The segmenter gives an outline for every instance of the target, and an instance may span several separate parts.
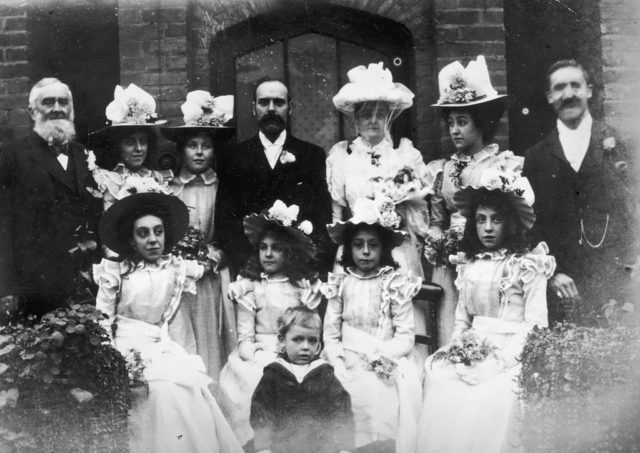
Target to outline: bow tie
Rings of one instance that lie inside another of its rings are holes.
[[[68,155],[69,151],[69,147],[68,143],[64,143],[66,144],[56,145],[49,145],[49,148],[56,158],[59,154],[63,154]]]

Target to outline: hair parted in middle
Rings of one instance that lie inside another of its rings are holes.
[[[488,145],[493,139],[505,109],[503,102],[488,102],[490,103],[480,104],[470,106],[452,107],[441,108],[441,116],[445,122],[448,120],[450,112],[454,111],[461,112],[467,112],[471,117],[476,127],[482,131],[483,144]]]
[[[345,269],[355,266],[351,250],[351,244],[357,233],[363,230],[374,231],[381,240],[382,250],[380,262],[380,267],[389,266],[395,269],[399,267],[398,263],[394,260],[391,253],[394,247],[392,231],[378,224],[370,224],[360,223],[362,224],[350,225],[346,228],[343,237],[343,248],[342,257],[339,263]]]
[[[485,250],[477,234],[476,221],[476,213],[479,207],[489,207],[495,209],[498,214],[504,216],[505,220],[506,235],[501,248],[507,249],[508,253],[524,254],[529,251],[529,242],[526,228],[522,224],[515,209],[512,204],[502,191],[491,191],[481,198],[472,208],[471,213],[466,220],[463,237],[460,244],[460,250],[469,256],[473,256]]]

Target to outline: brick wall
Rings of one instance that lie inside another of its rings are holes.
[[[437,67],[441,68],[456,60],[461,60],[464,65],[472,59],[481,54],[485,56],[494,88],[500,93],[507,93],[506,80],[505,37],[504,31],[503,0],[435,0],[435,34],[437,54]],[[508,149],[508,120],[505,114],[496,133],[495,139],[502,149]],[[453,150],[445,126],[440,124],[442,146],[441,153],[446,155]],[[436,92],[433,99],[437,98]]]
[[[19,6],[10,4],[0,5],[0,144],[27,133],[29,126],[29,116],[27,111],[29,84],[28,76],[27,47],[28,43],[26,6]]]
[[[640,85],[640,4],[635,0],[600,0],[602,54],[603,60],[604,95],[604,108],[605,120],[613,126],[617,127],[626,138],[632,140],[636,147],[640,144]]]
[[[139,85],[153,95],[157,102],[157,110],[162,118],[172,120],[180,120],[182,116],[179,106],[184,102],[187,91],[187,28],[186,24],[187,2],[175,0],[119,0],[118,7],[120,62],[120,82],[125,85],[132,83]]]

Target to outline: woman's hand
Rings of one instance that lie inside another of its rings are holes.
[[[244,340],[246,341],[241,342],[238,348],[239,354],[242,360],[249,361],[253,361],[254,359],[255,351],[264,349],[261,343],[256,343],[252,341]]]
[[[350,382],[351,378],[350,374],[347,370],[346,365],[342,357],[338,357],[333,364],[335,376],[342,382]]]

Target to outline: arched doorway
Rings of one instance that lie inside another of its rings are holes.
[[[292,133],[302,139],[318,144],[326,150],[339,140],[354,138],[352,122],[337,112],[332,103],[332,98],[346,81],[346,72],[356,65],[382,61],[391,71],[395,80],[413,88],[412,71],[412,36],[403,25],[378,16],[348,8],[330,5],[289,7],[252,18],[224,30],[212,38],[210,55],[212,90],[214,94],[236,94],[236,140],[244,140],[257,132],[251,109],[255,82],[265,75],[281,79],[288,85],[294,104],[290,128]],[[410,114],[406,112],[394,122],[394,137],[412,137],[413,121]]]

